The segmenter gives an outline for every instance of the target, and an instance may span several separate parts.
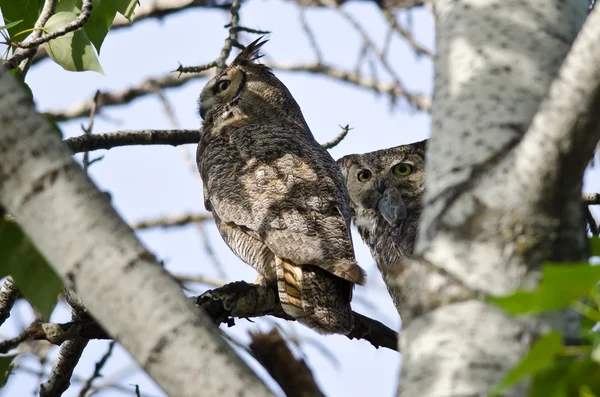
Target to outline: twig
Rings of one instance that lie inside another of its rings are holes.
[[[342,130],[340,134],[335,138],[333,140],[322,145],[325,149],[331,149],[339,144],[347,135],[350,130],[352,130],[353,129],[349,127],[349,123],[348,125],[342,127],[341,125],[338,127],[342,128]]]
[[[433,53],[428,49],[427,49],[416,42],[409,31],[403,28],[399,23],[393,11],[387,7],[382,7],[382,12],[385,17],[390,25],[391,28],[404,38],[417,54],[418,55],[425,55],[433,58]]]
[[[36,52],[37,46],[28,49],[22,48],[18,49],[6,63],[9,69],[13,69],[20,64],[21,74],[21,78],[24,79],[31,63],[32,59]],[[32,34],[32,40],[36,40],[41,37],[43,32],[42,29],[48,20],[54,12],[58,0],[45,0],[44,5],[38,18],[34,26],[34,30]]]
[[[362,37],[364,42],[369,46],[371,50],[378,58],[382,66],[391,77],[397,90],[398,96],[405,98],[408,104],[419,110],[419,107],[416,98],[406,90],[393,68],[389,64],[383,53],[379,50],[373,41],[371,40],[366,31],[356,19],[333,0],[319,0],[328,6],[336,9],[357,31]],[[395,91],[391,93],[392,102],[394,102],[396,96]]]
[[[174,274],[173,277],[178,281],[184,283],[197,283],[202,284],[209,285],[213,287],[221,287],[227,284],[227,282],[222,280],[200,275],[180,275]]]
[[[141,230],[159,227],[163,228],[167,228],[183,226],[192,223],[210,221],[214,220],[212,214],[208,213],[197,213],[195,214],[188,214],[174,215],[151,219],[140,221],[129,225],[135,230]]]
[[[180,73],[197,73],[217,67],[217,73],[226,68],[226,61],[230,54],[233,47],[243,48],[238,41],[238,35],[240,30],[239,26],[239,11],[241,4],[241,0],[234,0],[230,8],[231,16],[230,23],[225,27],[229,27],[229,33],[227,38],[226,38],[219,57],[213,61],[204,65],[193,67],[185,67],[180,65],[176,71]]]
[[[115,345],[115,341],[111,341],[106,352],[102,357],[95,365],[94,371],[91,376],[87,379],[82,388],[79,394],[79,397],[85,397],[87,393],[91,390],[92,384],[94,380],[101,376],[100,372],[106,363],[108,359],[112,354]]]
[[[376,79],[319,62],[306,64],[277,63],[265,64],[275,70],[321,75],[378,93],[401,97],[407,94],[404,88],[394,83],[380,81]],[[162,89],[179,87],[195,79],[209,77],[207,71],[195,74],[184,74],[179,77],[172,74],[156,78],[147,79],[139,85],[124,90],[111,93],[101,93],[98,99],[98,107],[112,106],[127,103],[144,96],[156,93],[158,87]],[[57,110],[46,112],[46,116],[51,116],[58,122],[88,116],[92,106],[92,99],[82,103],[76,104],[64,110]],[[431,99],[428,95],[417,93],[408,94],[417,111],[430,112]]]
[[[311,371],[303,359],[296,359],[277,330],[278,329],[274,328],[268,333],[250,333],[252,341],[249,346],[257,359],[262,364],[288,397],[316,396],[314,397],[324,396],[315,381]]]
[[[27,49],[28,48],[36,47],[40,45],[79,29],[86,23],[90,16],[92,9],[92,0],[83,0],[80,14],[77,17],[74,21],[57,31],[41,37],[38,37],[26,42],[16,42],[12,44],[18,47]]]
[[[26,329],[22,333],[15,337],[4,341],[0,342],[0,352],[1,354],[5,354],[9,351],[15,348],[20,344],[30,339],[30,336]]]
[[[116,147],[132,145],[172,145],[174,146],[186,144],[198,143],[202,132],[197,128],[196,130],[125,130],[114,133],[87,135],[83,135],[76,137],[67,139],[63,141],[71,150],[74,153],[103,149],[107,150]]]
[[[11,276],[8,276],[0,289],[0,326],[10,317],[10,312],[14,304],[18,298],[20,294]]]
[[[243,282],[235,282],[213,290],[208,291],[198,297],[189,298],[199,306],[217,323],[226,323],[233,326],[233,317],[244,318],[265,316],[269,315],[292,321],[295,321],[281,309],[276,289],[266,288],[260,285],[250,284]],[[384,347],[397,351],[397,333],[379,322],[357,313],[353,311],[354,323],[353,330],[345,336],[350,339],[364,339],[371,343],[375,348]]]
[[[313,32],[308,23],[306,16],[306,6],[300,6],[300,21],[302,28],[306,35],[310,44],[310,45],[314,52],[318,62],[322,63],[324,59],[322,52],[320,48]]]
[[[83,131],[86,136],[90,136],[93,128],[95,114],[98,107],[98,98],[100,94],[99,89],[94,96],[93,103],[89,116],[88,124],[87,128],[82,126]],[[85,151],[83,158],[83,169],[87,174],[88,169],[91,164],[89,158],[89,151]]]

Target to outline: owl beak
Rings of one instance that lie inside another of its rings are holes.
[[[400,192],[394,188],[387,189],[378,203],[378,208],[381,214],[388,223],[392,226],[398,225],[407,218],[407,209]]]
[[[384,183],[380,178],[377,182],[377,190],[383,195],[386,189],[386,187]]]
[[[205,117],[207,110],[207,108],[202,106],[201,104],[200,106],[199,110],[200,114],[201,117],[203,121],[204,119],[205,121]]]

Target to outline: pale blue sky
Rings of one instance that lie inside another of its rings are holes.
[[[103,45],[100,60],[106,74],[66,72],[48,60],[31,68],[27,81],[33,90],[39,110],[59,109],[92,97],[96,89],[105,91],[122,89],[136,84],[149,77],[163,75],[181,64],[196,65],[211,61],[218,55],[225,37],[229,14],[220,10],[198,9],[166,17],[161,21],[145,21],[109,34]],[[317,140],[324,143],[340,133],[339,124],[349,124],[354,128],[343,142],[330,152],[335,159],[350,153],[360,153],[421,140],[429,136],[429,116],[414,112],[403,102],[392,109],[388,98],[329,79],[306,74],[275,72],[296,98]],[[104,160],[91,166],[91,176],[101,189],[110,191],[114,205],[126,221],[131,222],[167,214],[204,211],[201,184],[186,162],[181,149],[165,146],[119,148],[91,153],[91,159],[104,154]],[[291,333],[297,335],[318,382],[328,396],[392,396],[396,388],[400,354],[388,350],[374,348],[366,342],[349,340],[341,336],[322,336],[298,324],[276,321]],[[316,59],[300,26],[298,9],[292,2],[253,0],[242,5],[241,20],[244,26],[272,31],[269,43],[263,47],[269,58],[280,62],[311,62]],[[156,230],[140,232],[139,236],[149,249],[166,262],[167,268],[177,273],[219,276],[203,250],[200,236],[194,226],[168,231]],[[327,62],[353,71],[361,44],[360,36],[334,11],[323,9],[308,9],[307,15]],[[95,121],[94,133],[112,132],[122,129],[169,129],[170,123],[159,100],[149,96],[122,107],[106,109]],[[368,286],[356,288],[354,309],[397,329],[400,323],[390,299],[367,249],[355,233],[356,256],[369,275]],[[409,90],[430,93],[432,85],[432,63],[425,57],[418,58],[400,38],[395,37],[388,58]],[[123,349],[119,347],[108,363],[98,384],[127,373],[121,384],[140,384],[143,397],[163,395],[146,375],[137,370]],[[182,128],[198,128],[201,123],[197,110],[197,98],[206,81],[200,80],[166,92]],[[221,239],[214,226],[208,226],[211,241],[230,281],[240,280],[253,281],[257,273],[234,256]],[[387,24],[373,3],[355,2],[345,6],[367,29],[371,38],[381,46],[387,31]],[[427,10],[418,10],[411,13],[416,40],[433,49],[433,26]],[[92,341],[76,370],[76,376],[87,378],[106,349],[107,341]],[[2,396],[25,396],[37,389],[38,377],[21,373],[11,378]],[[239,319],[236,326],[227,330],[235,338],[247,343],[249,330],[269,330],[275,320],[260,319],[254,323]],[[66,137],[80,135],[84,118],[60,125]],[[14,315],[0,333],[2,337],[13,335],[18,322]],[[68,321],[69,313],[62,307],[54,314],[53,321]],[[22,323],[27,323],[32,315],[21,304]],[[24,365],[37,370],[39,365],[36,359],[24,359]],[[320,351],[323,345],[338,361],[339,367]],[[71,387],[64,397],[78,396],[79,387]],[[385,81],[390,79],[379,67],[378,76]],[[99,396],[122,395],[112,389]],[[245,35],[242,42],[247,43],[256,36]],[[195,145],[187,145],[187,151],[195,153]],[[366,62],[362,72],[369,74],[370,70]]]

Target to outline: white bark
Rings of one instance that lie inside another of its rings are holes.
[[[97,189],[71,157],[68,149],[61,142],[43,116],[37,114],[15,79],[4,68],[0,69],[0,202],[17,221],[64,280],[67,287],[74,290],[94,317],[138,362],[168,395],[182,397],[203,395],[226,396],[259,396],[272,395],[268,389],[219,336],[213,324],[186,300],[177,283],[170,278],[153,257],[139,242],[109,203],[108,198]]]
[[[581,190],[584,169],[600,136],[597,111],[599,104],[600,20],[590,20],[565,64],[561,66],[586,17],[589,2],[584,0],[438,0],[434,2],[438,46],[435,64],[435,90],[432,108],[432,136],[428,146],[424,206],[415,258],[405,261],[397,280],[398,289],[403,298],[403,331],[400,342],[403,359],[399,396],[482,396],[515,365],[537,336],[552,326],[571,336],[577,329],[577,317],[568,311],[527,318],[510,316],[481,300],[484,295],[506,295],[521,287],[536,286],[541,260],[578,260],[586,257],[585,228]],[[504,396],[527,396],[527,385],[522,383]]]

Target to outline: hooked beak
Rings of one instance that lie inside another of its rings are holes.
[[[200,115],[203,121],[204,119],[205,121],[206,111],[207,113],[207,108],[202,106],[201,104],[199,108]]]
[[[377,188],[378,192],[382,194],[383,195],[386,189],[386,187],[384,183],[381,179],[378,179],[377,184]]]
[[[389,189],[384,189],[383,195],[377,205],[378,208],[384,218],[391,226],[395,226],[399,224],[407,218],[407,209],[400,192],[395,188],[391,188]],[[378,185],[378,191],[379,189],[379,183]]]

